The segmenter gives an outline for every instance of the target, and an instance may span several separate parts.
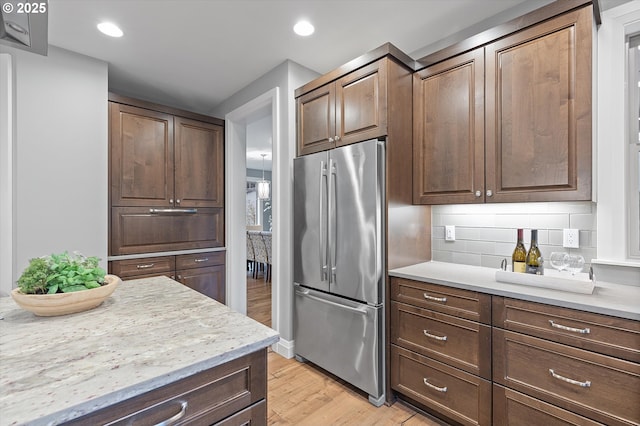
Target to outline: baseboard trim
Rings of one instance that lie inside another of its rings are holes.
[[[281,338],[278,342],[272,345],[272,350],[285,358],[290,359],[294,357],[294,341],[291,341]]]

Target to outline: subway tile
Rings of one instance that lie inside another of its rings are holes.
[[[456,239],[469,240],[485,240],[481,236],[481,231],[485,228],[465,227],[456,227],[455,231],[456,233]]]
[[[444,239],[445,237],[445,230],[444,226],[432,226],[432,238],[435,239]]]
[[[481,266],[481,255],[479,254],[462,253],[456,252],[452,252],[451,260],[453,263],[468,264],[468,265]]]
[[[494,250],[494,254],[500,256],[506,256],[510,258],[512,254],[515,247],[516,242],[511,243],[495,243]]]
[[[500,268],[502,260],[506,258],[504,256],[486,255],[483,254],[481,257],[481,266],[491,268],[496,270]],[[510,255],[507,260],[509,266],[511,261]]]
[[[488,254],[494,254],[495,250],[495,243],[488,241],[466,241],[466,246],[465,250],[467,253]]]
[[[500,242],[507,242],[512,241],[515,243],[517,239],[517,233],[516,229],[490,228],[483,228],[479,230],[479,239],[482,240]]]
[[[541,214],[531,218],[531,227],[535,229],[561,229],[569,227],[569,214]]]
[[[495,222],[497,227],[508,228],[531,228],[532,216],[527,214],[505,214],[503,215],[496,215]]]
[[[596,216],[591,214],[570,214],[570,228],[578,229],[583,230],[594,230],[597,228],[596,221]]]
[[[432,250],[432,259],[435,261],[447,262],[451,263],[452,261],[452,252],[435,250]]]

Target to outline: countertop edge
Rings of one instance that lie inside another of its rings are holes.
[[[444,279],[426,275],[419,275],[401,271],[405,268],[398,268],[389,272],[389,276],[419,281],[448,286],[460,289],[475,291],[493,295],[507,297],[534,302],[579,310],[633,320],[640,320],[640,313],[611,307],[587,304],[573,300],[566,300],[566,298],[571,297],[572,293],[562,292],[557,292],[568,296],[556,298],[551,294],[532,294],[535,290],[527,288],[529,294],[507,289],[512,286],[518,288],[516,285],[500,283],[505,289],[498,289],[489,287],[479,284],[473,284],[456,281],[452,279]],[[555,291],[546,289],[544,293]],[[631,287],[629,286],[618,285],[621,287]]]
[[[35,425],[50,425],[79,418],[90,413],[138,396],[174,382],[228,362],[265,348],[279,341],[279,334],[269,337],[211,358],[174,371],[169,373],[111,393],[43,417],[30,424]]]

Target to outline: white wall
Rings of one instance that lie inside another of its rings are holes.
[[[272,201],[273,217],[273,255],[276,263],[273,268],[273,300],[274,313],[272,320],[274,328],[279,331],[282,340],[289,342],[293,340],[292,319],[292,305],[293,301],[292,284],[292,245],[291,241],[292,229],[292,161],[295,156],[296,143],[295,124],[295,89],[320,75],[291,61],[286,61],[235,94],[220,105],[211,115],[223,117],[278,87],[279,93],[279,111],[273,112],[280,118],[277,127],[280,135],[279,140],[273,140],[274,144]],[[240,167],[240,164],[227,163],[227,176],[239,175],[233,167]],[[234,240],[228,239],[227,250],[242,250],[242,247],[230,247],[229,243]],[[233,131],[242,134],[246,137],[246,129],[237,129]],[[246,289],[244,289],[245,294],[238,296],[246,298]]]
[[[107,252],[108,190],[107,63],[51,46],[47,57],[0,45],[0,53],[10,53],[13,62],[14,100],[14,184],[15,209],[14,228],[16,241],[14,252],[16,271],[11,283],[1,282],[2,289],[13,286],[31,258],[56,252],[77,250],[86,255],[99,256],[102,260],[102,266],[106,268]]]

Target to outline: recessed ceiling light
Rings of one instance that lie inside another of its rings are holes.
[[[109,36],[114,37],[122,37],[123,35],[123,31],[116,25],[112,23],[108,22],[103,22],[99,24],[98,23],[97,27],[101,32]]]
[[[312,34],[315,30],[314,26],[310,23],[307,21],[302,20],[295,24],[293,28],[295,33],[301,36],[308,36]]]

